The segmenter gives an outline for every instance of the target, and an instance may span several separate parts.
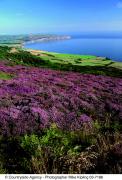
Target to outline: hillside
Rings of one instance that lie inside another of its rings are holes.
[[[61,54],[41,51],[27,50],[25,49],[1,46],[0,49],[0,173],[34,174],[59,173],[71,174],[98,173],[122,173],[121,163],[122,153],[122,72],[122,64],[114,62],[109,59],[102,57],[79,55]]]
[[[42,34],[32,34],[28,35],[12,35],[14,36],[10,35],[0,35],[0,43],[2,46],[5,45],[9,46],[22,47],[22,45],[26,43],[37,42],[46,41],[55,40],[59,40],[70,39],[70,36],[62,35],[63,36],[59,35],[58,37],[58,35]]]
[[[30,50],[19,48],[15,48],[11,47],[1,46],[0,49],[0,57],[1,61],[2,59],[6,60],[9,64],[14,64],[29,65],[39,67],[51,68],[54,69],[66,71],[70,71],[79,72],[83,74],[91,74],[106,75],[116,77],[122,77],[122,63],[115,62],[107,58],[103,57],[99,57],[87,55],[81,55],[61,54],[55,53],[40,51]]]

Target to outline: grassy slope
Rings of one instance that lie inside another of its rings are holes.
[[[99,57],[87,55],[77,55],[65,54],[61,54],[49,52],[39,51],[35,50],[31,50],[19,48],[14,48],[6,46],[2,47],[1,45],[0,50],[0,59],[3,60],[7,60],[10,65],[19,64],[32,66],[49,68],[58,70],[69,71],[79,72],[83,74],[91,74],[104,75],[116,77],[122,77],[122,63],[114,62],[104,57]]]
[[[55,62],[59,63],[60,62],[62,64],[69,64],[69,63],[73,65],[82,66],[87,66],[85,65],[93,66],[97,66],[95,65],[101,66],[109,64],[111,61],[112,60],[107,60],[103,58],[97,58],[96,56],[84,55],[77,55],[65,54],[61,54],[47,53],[43,53],[49,57],[47,59],[51,58],[50,59],[51,62]],[[52,54],[52,58],[51,56]]]
[[[113,61],[104,57],[100,57],[88,55],[80,55],[66,54],[62,54],[51,52],[47,52],[35,50],[28,50],[26,48],[26,51],[29,51],[31,54],[39,56],[45,60],[48,60],[52,62],[53,63],[70,64],[80,66],[107,66],[114,67],[122,69],[122,63],[116,62]]]
[[[55,53],[51,52],[47,52],[32,50],[28,50],[30,53],[39,57],[49,63],[49,67],[51,67],[55,69],[66,70],[78,72],[91,74],[106,75],[120,77],[122,76],[122,63],[116,62],[104,57],[99,57],[88,55],[81,55],[63,54]]]
[[[104,57],[99,57],[87,55],[79,55],[63,54],[48,52],[32,50],[22,49],[21,48],[3,47],[1,45],[0,50],[0,59],[3,60],[7,60],[9,63],[10,64],[14,65],[15,64],[30,65],[38,67],[43,67],[55,69],[60,70],[69,71],[73,71],[83,73],[93,74],[104,75],[120,77],[122,76],[122,63],[111,61],[111,60]]]
[[[0,72],[0,79],[5,80],[11,79],[13,77],[11,75],[3,72]]]

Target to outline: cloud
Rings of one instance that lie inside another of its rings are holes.
[[[119,1],[116,6],[118,7],[116,8],[122,8],[122,2],[120,1]]]

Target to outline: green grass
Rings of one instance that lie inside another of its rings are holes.
[[[41,53],[47,56],[40,56],[42,57],[46,60],[50,60],[52,62],[57,62],[57,63],[59,62],[63,64],[63,63],[66,64],[70,63],[74,65],[79,65],[83,66],[87,64],[90,65],[94,65],[98,64],[99,65],[107,64],[111,61],[108,62],[108,60],[105,61],[105,59],[103,58],[101,59],[104,59],[104,61],[101,60],[98,60],[96,56],[84,55],[79,55],[65,54],[51,53],[43,52],[45,53]]]
[[[34,55],[32,50],[17,48],[16,47],[17,51],[12,53],[11,48],[12,50],[12,47],[4,46],[0,46],[0,60],[4,60],[8,61],[9,65],[22,64],[20,65],[33,66],[47,68],[56,69],[54,70],[70,71],[79,72],[83,74],[89,74],[104,75],[116,77],[122,77],[122,63],[116,62],[104,57],[99,57],[88,55],[80,55],[66,54],[62,54],[50,52],[41,52],[41,51],[37,53],[39,55]]]
[[[122,70],[122,63],[120,62],[115,62],[108,67],[115,67]]]
[[[12,78],[12,75],[2,72],[0,72],[0,79],[4,80],[8,80]]]
[[[104,57],[99,57],[88,55],[80,55],[66,54],[62,54],[50,52],[45,52],[41,54],[45,55],[40,57],[44,59],[45,60],[47,60],[53,63],[68,64],[70,63],[71,65],[84,66],[108,66],[112,64],[111,68],[112,67],[114,67],[114,64],[116,68],[121,67],[122,69],[122,63],[118,63],[119,64],[117,67],[117,63],[111,60]]]

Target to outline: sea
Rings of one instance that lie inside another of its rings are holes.
[[[94,55],[98,56],[107,57],[115,61],[122,62],[122,37],[120,36],[102,36],[78,35],[71,35],[71,37],[70,39],[60,40],[56,40],[37,42],[29,43],[25,44],[25,46],[23,47],[38,50],[42,50],[52,52],[69,54],[73,54],[90,55]]]

